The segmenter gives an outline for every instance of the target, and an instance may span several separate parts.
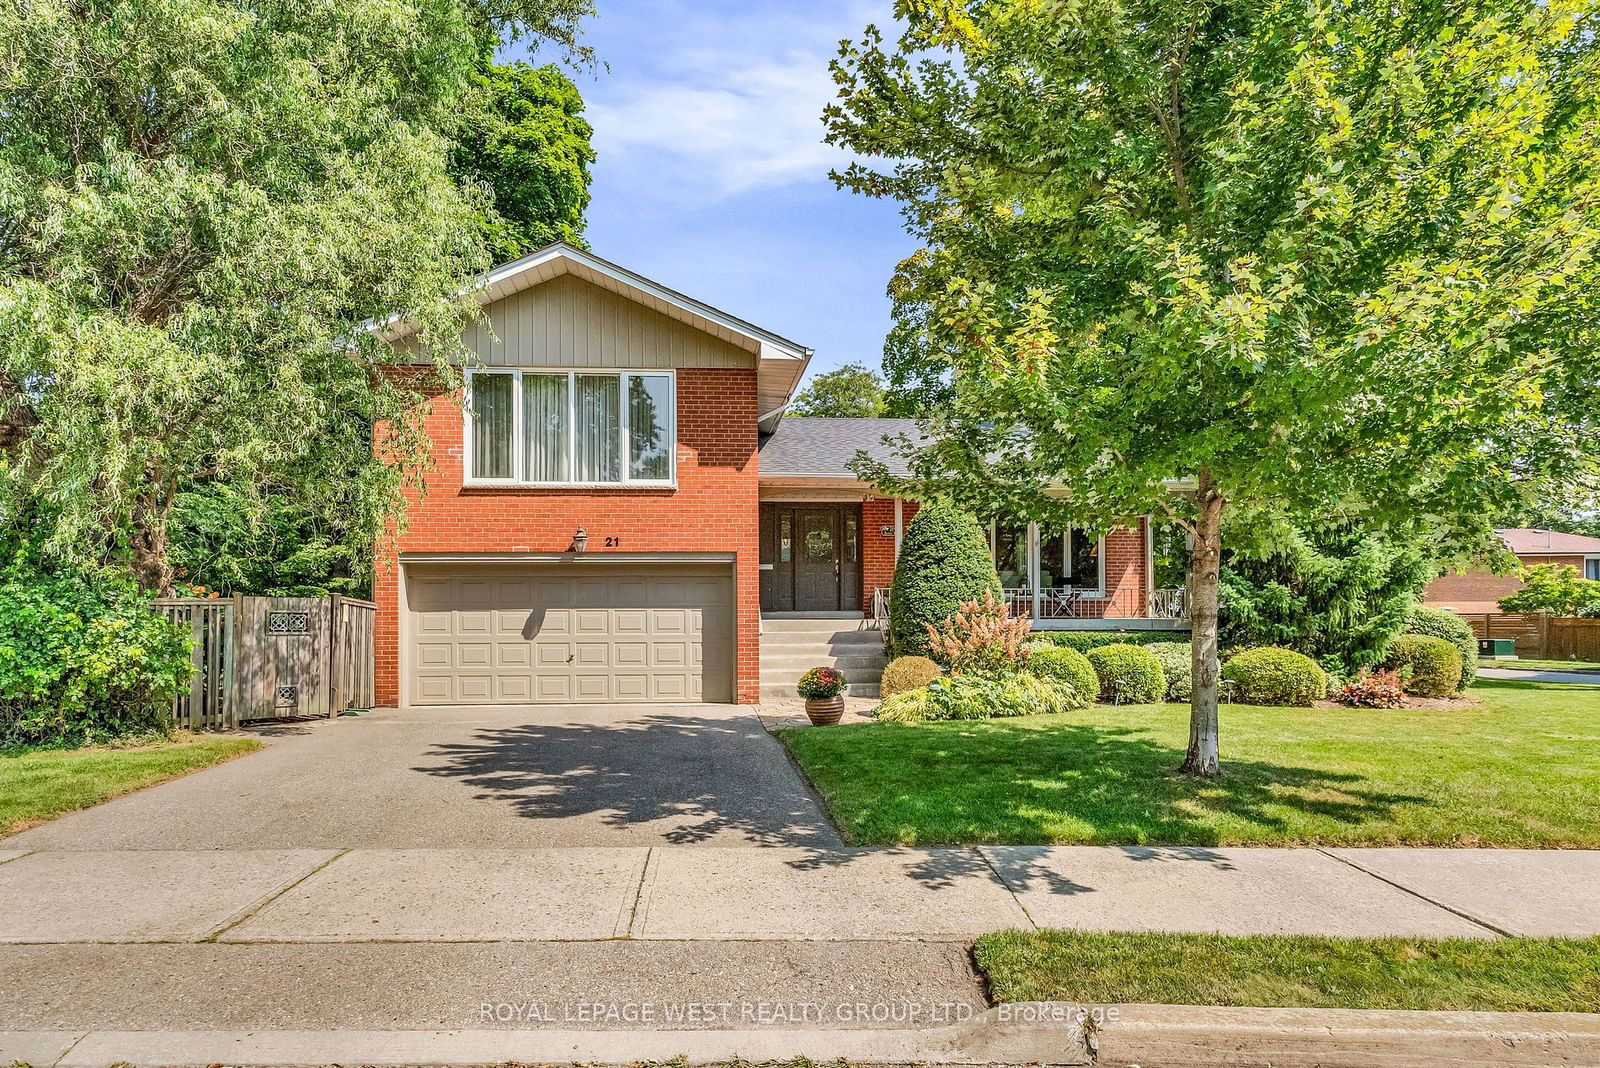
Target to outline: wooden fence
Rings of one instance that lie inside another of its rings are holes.
[[[1600,619],[1572,617],[1552,617],[1544,613],[1460,613],[1478,638],[1514,639],[1517,656],[1526,658],[1600,661]]]
[[[342,596],[269,598],[238,596],[228,599],[161,598],[154,603],[168,618],[189,628],[194,672],[188,692],[175,698],[173,712],[179,727],[192,730],[228,729],[253,719],[335,715],[348,708],[370,708],[374,702],[373,626],[375,604]]]

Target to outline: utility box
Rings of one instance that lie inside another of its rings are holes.
[[[1478,640],[1479,653],[1480,659],[1516,659],[1515,640],[1508,638],[1486,638]]]

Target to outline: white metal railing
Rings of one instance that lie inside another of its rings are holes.
[[[886,628],[889,615],[889,606],[890,590],[886,587],[875,587],[872,596],[872,615],[873,625],[880,629]]]
[[[1010,615],[1038,620],[1155,618],[1160,619],[1185,619],[1187,606],[1183,588],[1152,590],[1143,604],[1129,591],[1120,591],[1108,597],[1099,591],[1072,587],[1048,587],[1038,590],[1036,612],[1035,591],[1030,588],[1006,588],[1002,593]]]

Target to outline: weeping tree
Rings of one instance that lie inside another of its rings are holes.
[[[1217,624],[1224,523],[1248,526],[1258,516],[1429,519],[1435,528],[1472,544],[1519,484],[1569,477],[1593,461],[1597,223],[1597,39],[1590,0],[1386,1],[1130,0],[1085,4],[1008,0],[901,2],[899,40],[887,44],[876,28],[842,47],[833,67],[839,98],[824,114],[829,138],[861,160],[834,177],[849,190],[896,200],[921,248],[900,264],[890,286],[897,322],[884,351],[890,383],[918,395],[928,445],[911,452],[909,479],[863,463],[861,471],[890,489],[948,493],[974,509],[1102,529],[1150,513],[1178,524],[1194,543],[1188,576],[1194,682],[1187,773],[1219,774]]]
[[[168,535],[179,491],[217,482],[330,502],[371,520],[394,515],[427,459],[411,378],[387,373],[399,357],[362,324],[395,313],[417,321],[446,379],[465,308],[457,295],[463,280],[486,264],[481,221],[488,194],[451,178],[448,156],[485,50],[507,34],[534,33],[570,48],[587,0],[158,0],[138,3],[37,1],[0,9],[0,356],[0,523],[50,515],[43,551],[64,560],[128,567],[146,589],[167,593],[174,580]],[[366,435],[378,418],[395,428],[375,456]],[[263,495],[244,491],[233,499],[246,506]]]

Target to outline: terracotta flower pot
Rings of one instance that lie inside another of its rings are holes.
[[[813,726],[825,726],[838,724],[844,711],[844,698],[842,694],[827,698],[814,698],[805,700],[805,711]]]

